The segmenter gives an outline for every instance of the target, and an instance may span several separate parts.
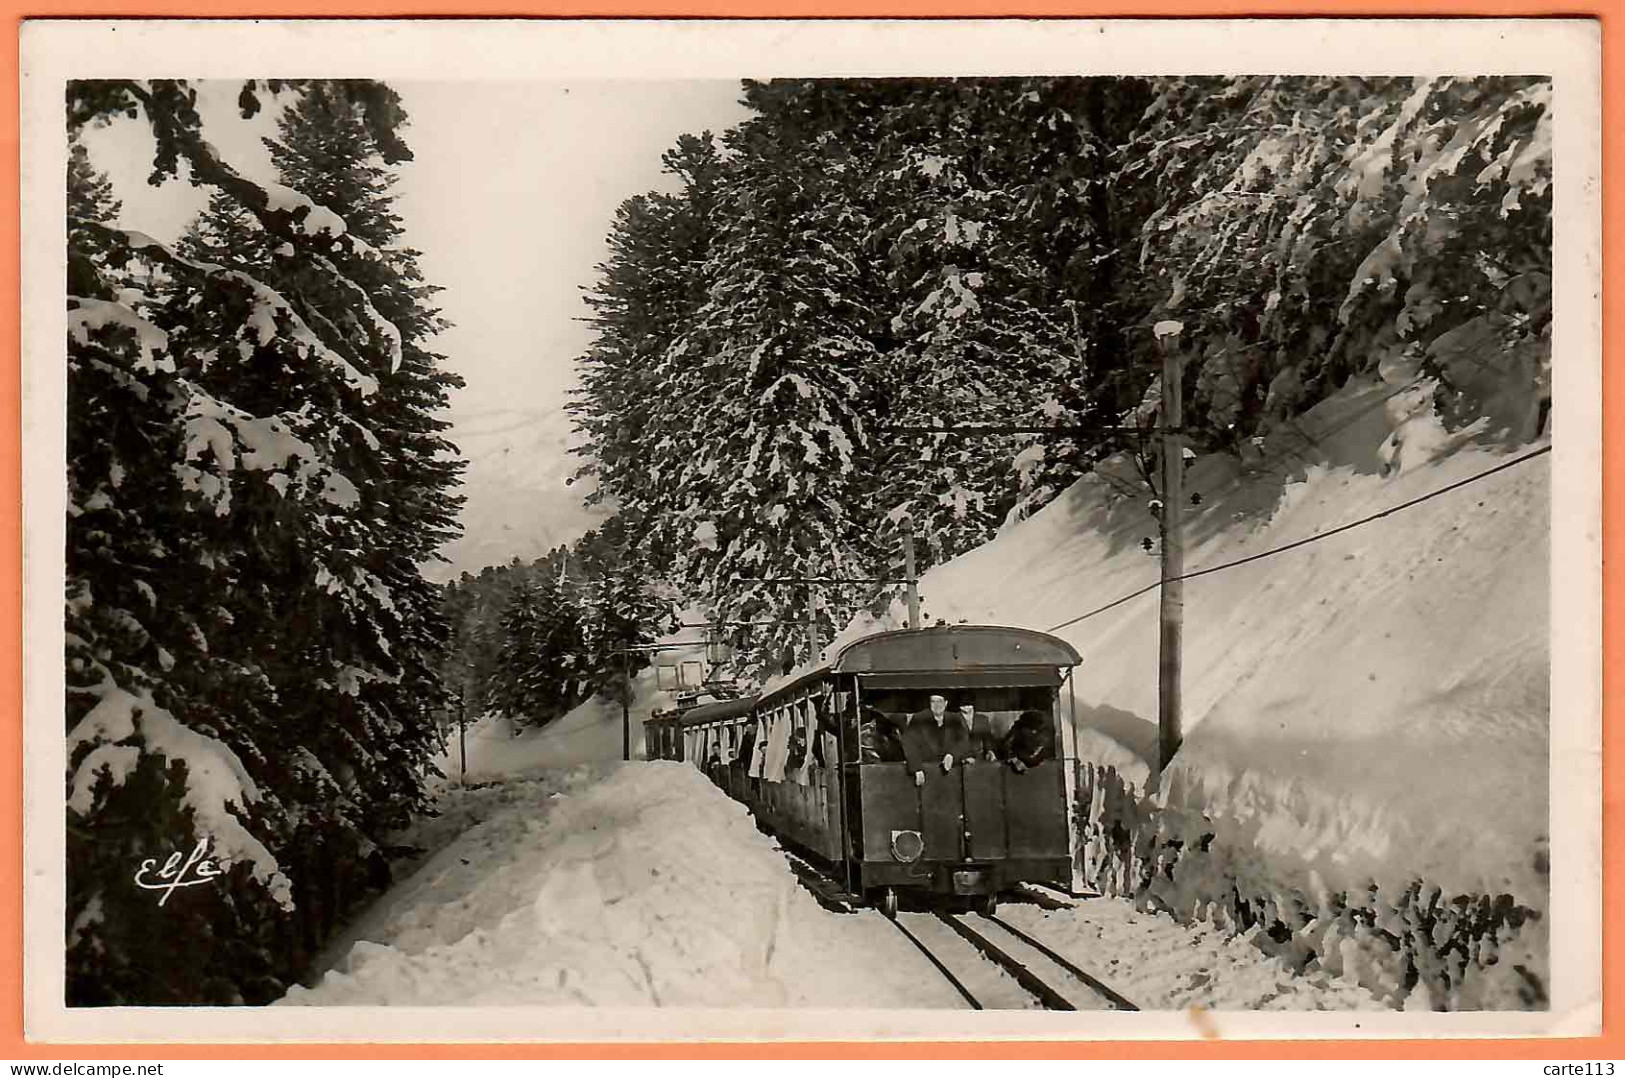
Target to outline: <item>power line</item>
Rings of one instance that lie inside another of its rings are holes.
[[[1547,445],[1471,476],[1353,522],[1342,525],[1327,532],[1321,533],[1252,555],[1187,574],[1183,579],[1189,579],[1254,561],[1326,538],[1398,512],[1475,482],[1551,451],[1551,446]]]
[[[1227,562],[1183,574],[1170,580],[1189,580],[1253,562],[1316,542],[1394,514],[1550,452],[1549,444],[1473,475],[1376,513],[1311,536]],[[1052,627],[1047,631],[1054,632],[1075,624],[1127,602],[1159,587],[1164,582],[1159,580],[1111,602]]]
[[[776,585],[901,585],[909,583],[907,579],[863,578],[794,578],[732,577],[730,583],[758,583]]]
[[[945,434],[972,435],[993,435],[1045,434],[1074,436],[1093,434],[1103,435],[1146,434],[1145,430],[1135,427],[1087,425],[1062,425],[1032,426],[992,424],[957,424],[953,425],[917,425],[882,427],[880,432],[890,435],[922,435]]]
[[[1052,627],[1046,631],[1052,633],[1111,609],[1158,588],[1162,582],[1158,580],[1120,598],[1095,609]]]
[[[1311,446],[1319,447],[1325,440],[1346,429],[1365,416],[1400,395],[1416,388],[1419,383],[1412,379],[1364,404],[1317,434],[1311,434],[1294,421],[1293,432]],[[1158,580],[1138,590],[1059,625],[1055,629],[1063,628],[1116,607],[1159,587],[1162,581]],[[1296,447],[1286,446],[1283,451],[1264,455],[1253,465],[1256,469],[1267,470],[1285,461],[1288,456],[1304,459]],[[1097,469],[1094,473],[1115,487],[1117,483],[1110,474]],[[1209,569],[1175,578],[1181,580],[1212,571],[1222,567]],[[1139,434],[1149,434],[1153,431],[1133,428]],[[958,430],[973,431],[979,428],[961,426]],[[1064,432],[1070,428],[1060,427],[1051,429]]]

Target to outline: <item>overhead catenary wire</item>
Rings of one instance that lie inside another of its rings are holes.
[[[1316,446],[1401,394],[1418,388],[1416,382],[1406,382],[1362,405],[1323,431],[1312,435],[1294,423],[1294,432],[1310,446]],[[1159,587],[1163,581],[1159,579],[1146,586],[1057,626],[1053,630],[1063,628],[1112,609]],[[1286,451],[1264,455],[1254,467],[1266,469],[1282,463],[1289,456],[1303,457],[1295,447],[1288,447]],[[958,433],[984,433],[993,427],[966,424],[953,429]],[[1105,472],[1095,472],[1103,479],[1112,483],[1111,477]],[[1148,436],[1153,430],[1133,428],[1136,432]],[[1063,433],[1073,428],[1061,426],[1052,429]],[[1200,572],[1211,572],[1223,567],[1215,567]],[[1170,579],[1189,579],[1193,574]],[[897,583],[892,581],[876,581],[885,584]]]
[[[1550,451],[1548,445],[1458,482],[1370,516],[1288,544],[1229,562],[1167,578],[1167,582],[1189,580],[1285,552],[1382,518]],[[1313,433],[1294,422],[1292,431],[1310,447],[1317,446],[1397,397],[1417,389],[1418,383],[1412,380],[1400,384],[1364,403],[1323,430]],[[1041,428],[1031,428],[972,423],[938,427],[899,427],[890,429],[899,433],[965,434],[1014,433],[1078,433],[1086,428],[1064,425]],[[737,577],[735,581],[774,584],[832,585],[846,584],[894,586],[909,583],[905,580],[847,578],[841,579],[764,578]],[[1053,627],[1049,631],[1053,632],[1106,612],[1160,587],[1165,581],[1159,578],[1143,587]],[[1283,451],[1265,455],[1253,466],[1262,470],[1277,466],[1290,457],[1303,458],[1297,447],[1289,446]],[[1136,428],[1110,428],[1115,433],[1151,434],[1152,430]],[[1087,428],[1103,433],[1108,428]]]
[[[1367,516],[1295,541],[1216,565],[1185,573],[1169,580],[1188,580],[1237,567],[1311,544],[1389,516],[1521,464],[1552,451],[1548,444],[1465,478]],[[1055,632],[1112,609],[1160,587],[1164,581],[1160,579],[1108,603],[1053,626],[1046,631]]]

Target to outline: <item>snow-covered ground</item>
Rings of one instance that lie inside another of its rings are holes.
[[[282,1002],[288,1005],[617,1005],[650,1006],[961,1008],[964,1002],[903,936],[872,911],[846,914],[825,910],[795,879],[774,840],[758,831],[746,812],[689,765],[655,761],[576,768],[470,790],[448,789],[435,829],[468,825],[347,932],[348,951],[313,989],[294,988]],[[1244,940],[1137,914],[1121,900],[1098,899],[1061,912],[1009,903],[1002,913],[1145,1007],[1348,1009],[1378,1006],[1366,992],[1332,978],[1298,978]]]
[[[346,962],[311,990],[293,989],[283,1002],[290,1004],[812,1006],[955,1006],[958,998],[946,982],[931,983],[908,942],[877,917],[830,914],[798,884],[772,839],[758,832],[746,812],[689,765],[655,762],[607,766],[602,778],[583,770],[563,781],[512,780],[518,796],[498,814],[469,830],[396,889],[364,922]]]

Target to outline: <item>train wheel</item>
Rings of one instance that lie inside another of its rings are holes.
[[[990,892],[977,900],[976,908],[977,912],[986,917],[991,917],[995,915],[998,907],[998,896],[996,892]]]
[[[896,920],[899,909],[899,897],[896,888],[888,886],[882,889],[878,899],[877,906],[884,916],[892,920]]]

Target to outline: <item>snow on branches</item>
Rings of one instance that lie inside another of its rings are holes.
[[[117,688],[109,690],[67,736],[69,758],[80,757],[69,778],[68,808],[82,817],[93,817],[96,806],[125,781],[144,754],[162,757],[167,763],[183,765],[185,786],[179,802],[192,813],[198,836],[209,840],[212,857],[225,864],[242,859],[252,866],[253,875],[284,910],[292,908],[291,885],[272,854],[232,813],[262,799],[260,791],[236,754],[220,740],[190,730],[144,692],[140,697]]]
[[[439,326],[412,252],[398,247],[385,162],[410,156],[389,130],[405,118],[392,91],[380,84],[307,81],[266,86],[280,95],[275,182],[240,175],[204,140],[193,85],[180,81],[70,83],[70,132],[90,123],[144,121],[155,137],[154,183],[182,174],[211,191],[208,209],[176,243],[121,226],[110,189],[81,154],[70,159],[68,241],[68,797],[70,836],[71,998],[94,1003],[267,1002],[341,915],[331,894],[376,871],[378,839],[424,799],[424,776],[439,742],[434,709],[446,705],[437,656],[445,635],[437,594],[419,568],[456,529],[452,487],[461,466],[437,416],[456,381],[423,346]],[[195,966],[154,979],[142,973],[144,947],[122,878],[129,855],[191,837],[208,842],[220,860],[247,863],[217,910],[195,935],[208,941]],[[248,85],[242,98],[258,107],[260,89]]]
[[[732,620],[777,623],[739,637],[747,663],[774,661],[801,640],[809,604],[826,640],[860,610],[887,604],[893,589],[865,584],[806,590],[775,582],[802,577],[894,578],[901,519],[918,528],[926,566],[987,539],[1018,502],[1042,505],[1081,456],[1065,445],[1015,464],[1032,437],[915,438],[896,427],[1061,422],[1081,414],[1072,401],[1043,413],[1082,362],[1082,325],[1101,282],[1086,266],[1098,243],[1099,137],[1073,117],[1104,100],[1081,93],[1079,80],[789,80],[745,85],[754,117],[725,136],[725,157],[707,139],[686,141],[668,160],[685,183],[682,194],[633,198],[618,213],[599,285],[588,297],[600,335],[583,361],[583,387],[575,411],[601,492],[649,523],[649,549],[689,596]]]
[[[1122,180],[1152,207],[1140,230],[1138,270],[1143,304],[1191,320],[1201,354],[1200,378],[1225,396],[1208,421],[1234,439],[1287,412],[1261,407],[1265,390],[1287,373],[1303,391],[1287,407],[1306,408],[1355,373],[1403,353],[1448,366],[1433,344],[1453,329],[1478,320],[1494,326],[1501,352],[1515,351],[1543,332],[1550,292],[1551,85],[1542,78],[1251,78],[1176,79],[1163,86],[1136,138],[1123,154]]]

